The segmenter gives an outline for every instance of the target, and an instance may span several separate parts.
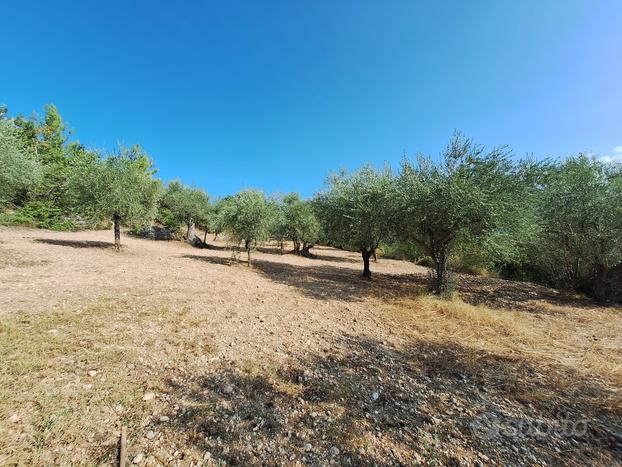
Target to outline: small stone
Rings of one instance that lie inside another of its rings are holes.
[[[20,421],[20,416],[18,414],[14,414],[9,417],[8,421],[12,423],[16,423]]]
[[[379,399],[379,392],[376,391],[372,393],[372,400],[375,401]]]
[[[92,388],[92,384],[84,384],[83,387],[86,390],[90,390]]]
[[[312,445],[310,443],[306,443],[304,446],[304,450],[308,452],[312,450]]]
[[[97,371],[95,370],[90,370],[87,372],[88,376],[93,377],[97,375]]]
[[[151,439],[155,438],[156,435],[155,432],[150,430],[151,431],[148,431],[146,435],[147,439],[151,440]]]
[[[133,458],[132,463],[135,464],[140,464],[142,461],[144,456],[143,453],[139,453]]]
[[[57,330],[59,329],[51,329],[47,331],[48,333],[53,335],[57,335],[59,331]]]
[[[339,455],[340,451],[336,446],[334,446],[330,448],[330,453],[332,457],[335,457]]]
[[[155,393],[151,392],[146,392],[143,397],[143,401],[150,401],[154,399],[155,399]]]
[[[207,461],[207,460],[211,459],[212,456],[210,451],[206,451],[203,456],[203,460]]]
[[[159,419],[160,422],[167,422],[171,419],[167,416],[163,415],[164,416],[160,416]]]
[[[223,392],[226,394],[230,394],[232,393],[234,389],[232,385],[228,384],[224,387]]]

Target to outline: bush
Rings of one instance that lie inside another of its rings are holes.
[[[64,216],[61,210],[51,202],[43,201],[30,201],[21,208],[15,211],[2,213],[0,215],[0,224],[11,225],[20,225],[43,228],[61,231],[76,230],[76,225],[74,221]]]
[[[382,251],[383,257],[394,259],[413,261],[417,261],[421,257],[421,253],[417,247],[412,243],[397,242],[393,242],[382,246]]]
[[[434,265],[434,260],[429,256],[423,256],[416,261],[416,264],[425,267],[430,268],[434,268],[435,264]]]

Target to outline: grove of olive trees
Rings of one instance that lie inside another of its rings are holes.
[[[456,132],[438,158],[426,155],[404,160],[397,172],[365,165],[351,174],[343,171],[329,175],[325,186],[307,201],[294,192],[284,196],[267,196],[259,190],[247,190],[213,201],[203,189],[189,187],[176,180],[165,185],[157,179],[152,161],[140,147],[123,148],[108,156],[70,140],[57,108],[49,105],[43,118],[10,117],[5,107],[0,114],[0,223],[28,225],[56,229],[72,229],[112,221],[115,249],[120,249],[121,225],[147,225],[157,220],[172,229],[185,229],[185,238],[194,244],[196,227],[203,230],[203,246],[207,245],[207,234],[225,234],[238,249],[242,243],[250,266],[252,249],[264,241],[275,240],[284,254],[285,242],[291,242],[294,253],[312,257],[310,249],[319,242],[361,253],[363,278],[372,279],[370,260],[384,245],[406,245],[412,259],[431,264],[430,291],[443,296],[451,295],[454,281],[451,272],[464,270],[464,259],[475,257],[482,269],[506,278],[528,280],[588,294],[599,301],[622,300],[622,165],[601,161],[584,155],[539,161],[515,159],[507,147],[487,149]]]

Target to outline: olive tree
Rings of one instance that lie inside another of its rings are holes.
[[[68,183],[72,204],[78,212],[95,219],[109,218],[113,221],[114,231],[115,249],[120,250],[120,232],[121,222],[144,223],[149,222],[154,218],[161,190],[161,183],[153,177],[155,171],[149,158],[138,145],[131,148],[120,148],[116,154],[103,158],[97,155],[82,159],[74,165]]]
[[[272,198],[268,200],[268,207],[269,217],[268,236],[279,244],[280,254],[284,254],[284,243],[289,237],[289,231],[286,214],[286,207],[282,199],[276,198]]]
[[[225,207],[230,200],[232,196],[226,196],[222,198],[217,200],[211,207],[211,213],[209,221],[209,229],[214,235],[214,240],[225,230],[224,225],[224,215]]]
[[[311,202],[300,199],[297,192],[284,197],[285,217],[288,235],[294,245],[294,253],[305,255],[309,255],[309,251],[318,240],[320,232],[320,225],[315,213]]]
[[[394,179],[389,169],[378,171],[368,165],[353,174],[342,173],[329,176],[326,188],[315,196],[313,203],[324,234],[329,241],[338,246],[353,249],[361,253],[363,261],[363,276],[371,280],[370,259],[382,241],[390,235],[392,220],[394,215],[393,206],[394,197],[392,196]]]
[[[243,242],[247,253],[248,265],[251,266],[251,251],[255,243],[263,240],[267,237],[270,222],[269,215],[270,213],[268,204],[263,193],[256,190],[243,190],[238,193],[227,200],[222,207],[221,215],[224,229],[238,246]]]
[[[0,118],[0,206],[9,204],[15,201],[19,196],[24,194],[40,180],[42,171],[40,165],[37,161],[32,153],[23,143],[14,124],[11,120],[4,118]]]
[[[433,292],[444,295],[451,295],[452,289],[448,276],[448,260],[453,248],[460,239],[467,237],[472,241],[476,241],[501,228],[515,204],[520,184],[507,150],[503,147],[490,150],[476,144],[459,133],[455,133],[438,161],[428,156],[420,156],[416,161],[404,160],[398,177],[395,202],[399,215],[395,225],[397,236],[404,240],[413,242],[431,258],[434,266],[431,287]]]
[[[164,192],[161,201],[161,206],[169,211],[175,221],[179,224],[183,223],[186,227],[186,238],[189,243],[193,243],[195,239],[195,232],[194,228],[196,224],[201,224],[200,227],[206,227],[208,214],[210,208],[209,201],[209,197],[204,190],[185,186],[179,181],[171,181]]]
[[[537,261],[556,286],[569,287],[588,292],[601,302],[606,300],[616,286],[610,282],[609,275],[611,269],[622,264],[622,166],[603,162],[582,155],[562,161],[557,161],[550,170],[542,189],[537,204],[538,220],[540,231],[533,246],[537,251]]]

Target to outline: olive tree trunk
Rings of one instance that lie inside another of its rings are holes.
[[[452,287],[449,281],[447,265],[447,250],[440,250],[432,256],[434,263],[434,273],[431,285],[432,292],[444,296],[451,295],[452,291]]]
[[[370,264],[370,259],[374,251],[374,249],[361,248],[361,252],[364,264],[363,277],[369,279],[371,279],[372,273],[371,275]]]
[[[115,242],[114,247],[116,251],[119,251],[121,247],[120,234],[120,225],[121,219],[120,215],[115,213],[113,216],[114,232],[114,238]]]
[[[601,303],[605,303],[607,300],[607,289],[608,267],[605,265],[601,264],[596,267],[595,279],[594,277],[593,293],[595,300]]]
[[[301,255],[306,256],[310,256],[310,249],[315,245],[304,242],[302,247],[301,254]]]
[[[188,243],[193,244],[196,236],[195,224],[192,221],[187,224],[187,233],[186,237]]]

